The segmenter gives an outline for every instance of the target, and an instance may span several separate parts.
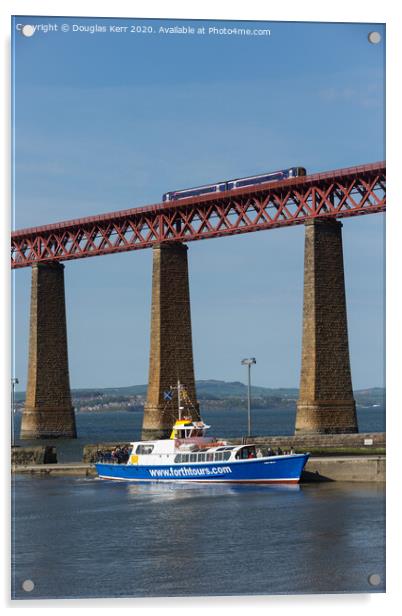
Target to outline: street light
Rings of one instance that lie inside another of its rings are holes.
[[[256,364],[256,360],[253,356],[253,358],[247,358],[242,360],[240,364],[245,365],[248,367],[248,436],[251,436],[251,366],[252,364]]]
[[[18,378],[12,376],[11,381],[12,388],[11,395],[11,443],[13,447],[15,444],[14,425],[15,403],[15,385],[19,383]]]

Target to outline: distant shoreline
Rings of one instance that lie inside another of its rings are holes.
[[[131,412],[143,412],[147,391],[147,385],[136,385],[127,387],[113,388],[101,388],[75,389],[71,390],[73,407],[77,413],[106,412],[124,411]],[[247,407],[247,386],[239,381],[229,382],[214,380],[196,381],[197,398],[201,408],[210,410],[241,409]],[[298,388],[268,388],[252,385],[251,392],[253,410],[264,409],[288,409],[296,407],[299,392]],[[354,396],[357,408],[385,408],[385,388],[374,387],[354,391]],[[25,392],[15,392],[15,409],[18,413],[23,410],[25,399]]]

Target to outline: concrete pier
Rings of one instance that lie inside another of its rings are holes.
[[[53,476],[51,477],[63,476],[97,477],[95,466],[93,464],[83,463],[72,463],[44,464],[35,465],[31,464],[27,465],[12,465],[12,472],[16,474],[23,474],[35,476]]]
[[[300,388],[296,419],[295,433],[344,433],[354,433],[358,431],[355,404],[352,387],[349,353],[344,275],[341,223],[335,220],[312,219],[306,222],[305,227],[304,296],[303,317],[302,362]]]
[[[301,482],[326,481],[346,481],[369,482],[385,482],[386,478],[386,460],[385,456],[347,456],[325,457],[310,457],[303,472]]]
[[[196,397],[193,358],[187,252],[187,246],[179,243],[157,245],[153,249],[152,307],[151,320],[151,338],[148,388],[143,420],[142,439],[167,438],[170,434],[172,425],[177,417],[177,397],[170,401],[164,399],[164,392],[177,383],[178,379],[185,385],[190,399],[195,405],[192,413],[193,419],[199,419],[199,412]]]
[[[72,406],[69,378],[64,281],[64,266],[56,262],[50,263],[37,263],[32,266],[32,277],[29,346],[28,380],[25,405],[21,425],[20,439],[67,438],[76,438],[76,428],[74,410]]]

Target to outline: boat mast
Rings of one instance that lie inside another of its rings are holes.
[[[181,409],[182,411],[181,403],[181,399],[180,395],[181,391],[181,386],[180,381],[178,378],[177,385],[178,404],[178,417],[180,421],[181,419]]]

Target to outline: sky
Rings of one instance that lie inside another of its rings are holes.
[[[13,60],[14,228],[22,228],[160,202],[163,192],[293,166],[303,166],[311,173],[383,160],[385,156],[384,131],[384,87],[385,31],[381,24],[336,24],[261,22],[232,22],[16,17],[13,26]],[[301,358],[304,229],[300,226],[188,244],[195,372],[197,379],[247,380],[241,359],[252,355],[258,360],[252,371],[253,383],[268,387],[299,387]],[[71,387],[115,387],[148,382],[152,251],[141,251],[66,262],[65,275]],[[342,220],[352,381],[355,389],[384,385],[384,214]],[[14,363],[20,391],[26,388],[30,290],[30,268],[14,272]],[[270,36],[208,34],[208,28],[236,27],[270,29]],[[160,26],[205,27],[205,34],[161,34]],[[127,26],[127,32],[74,31],[93,26]],[[30,38],[20,34],[20,24],[41,25]],[[369,31],[381,32],[382,41],[375,46],[367,40]],[[49,24],[59,28],[45,32]]]

